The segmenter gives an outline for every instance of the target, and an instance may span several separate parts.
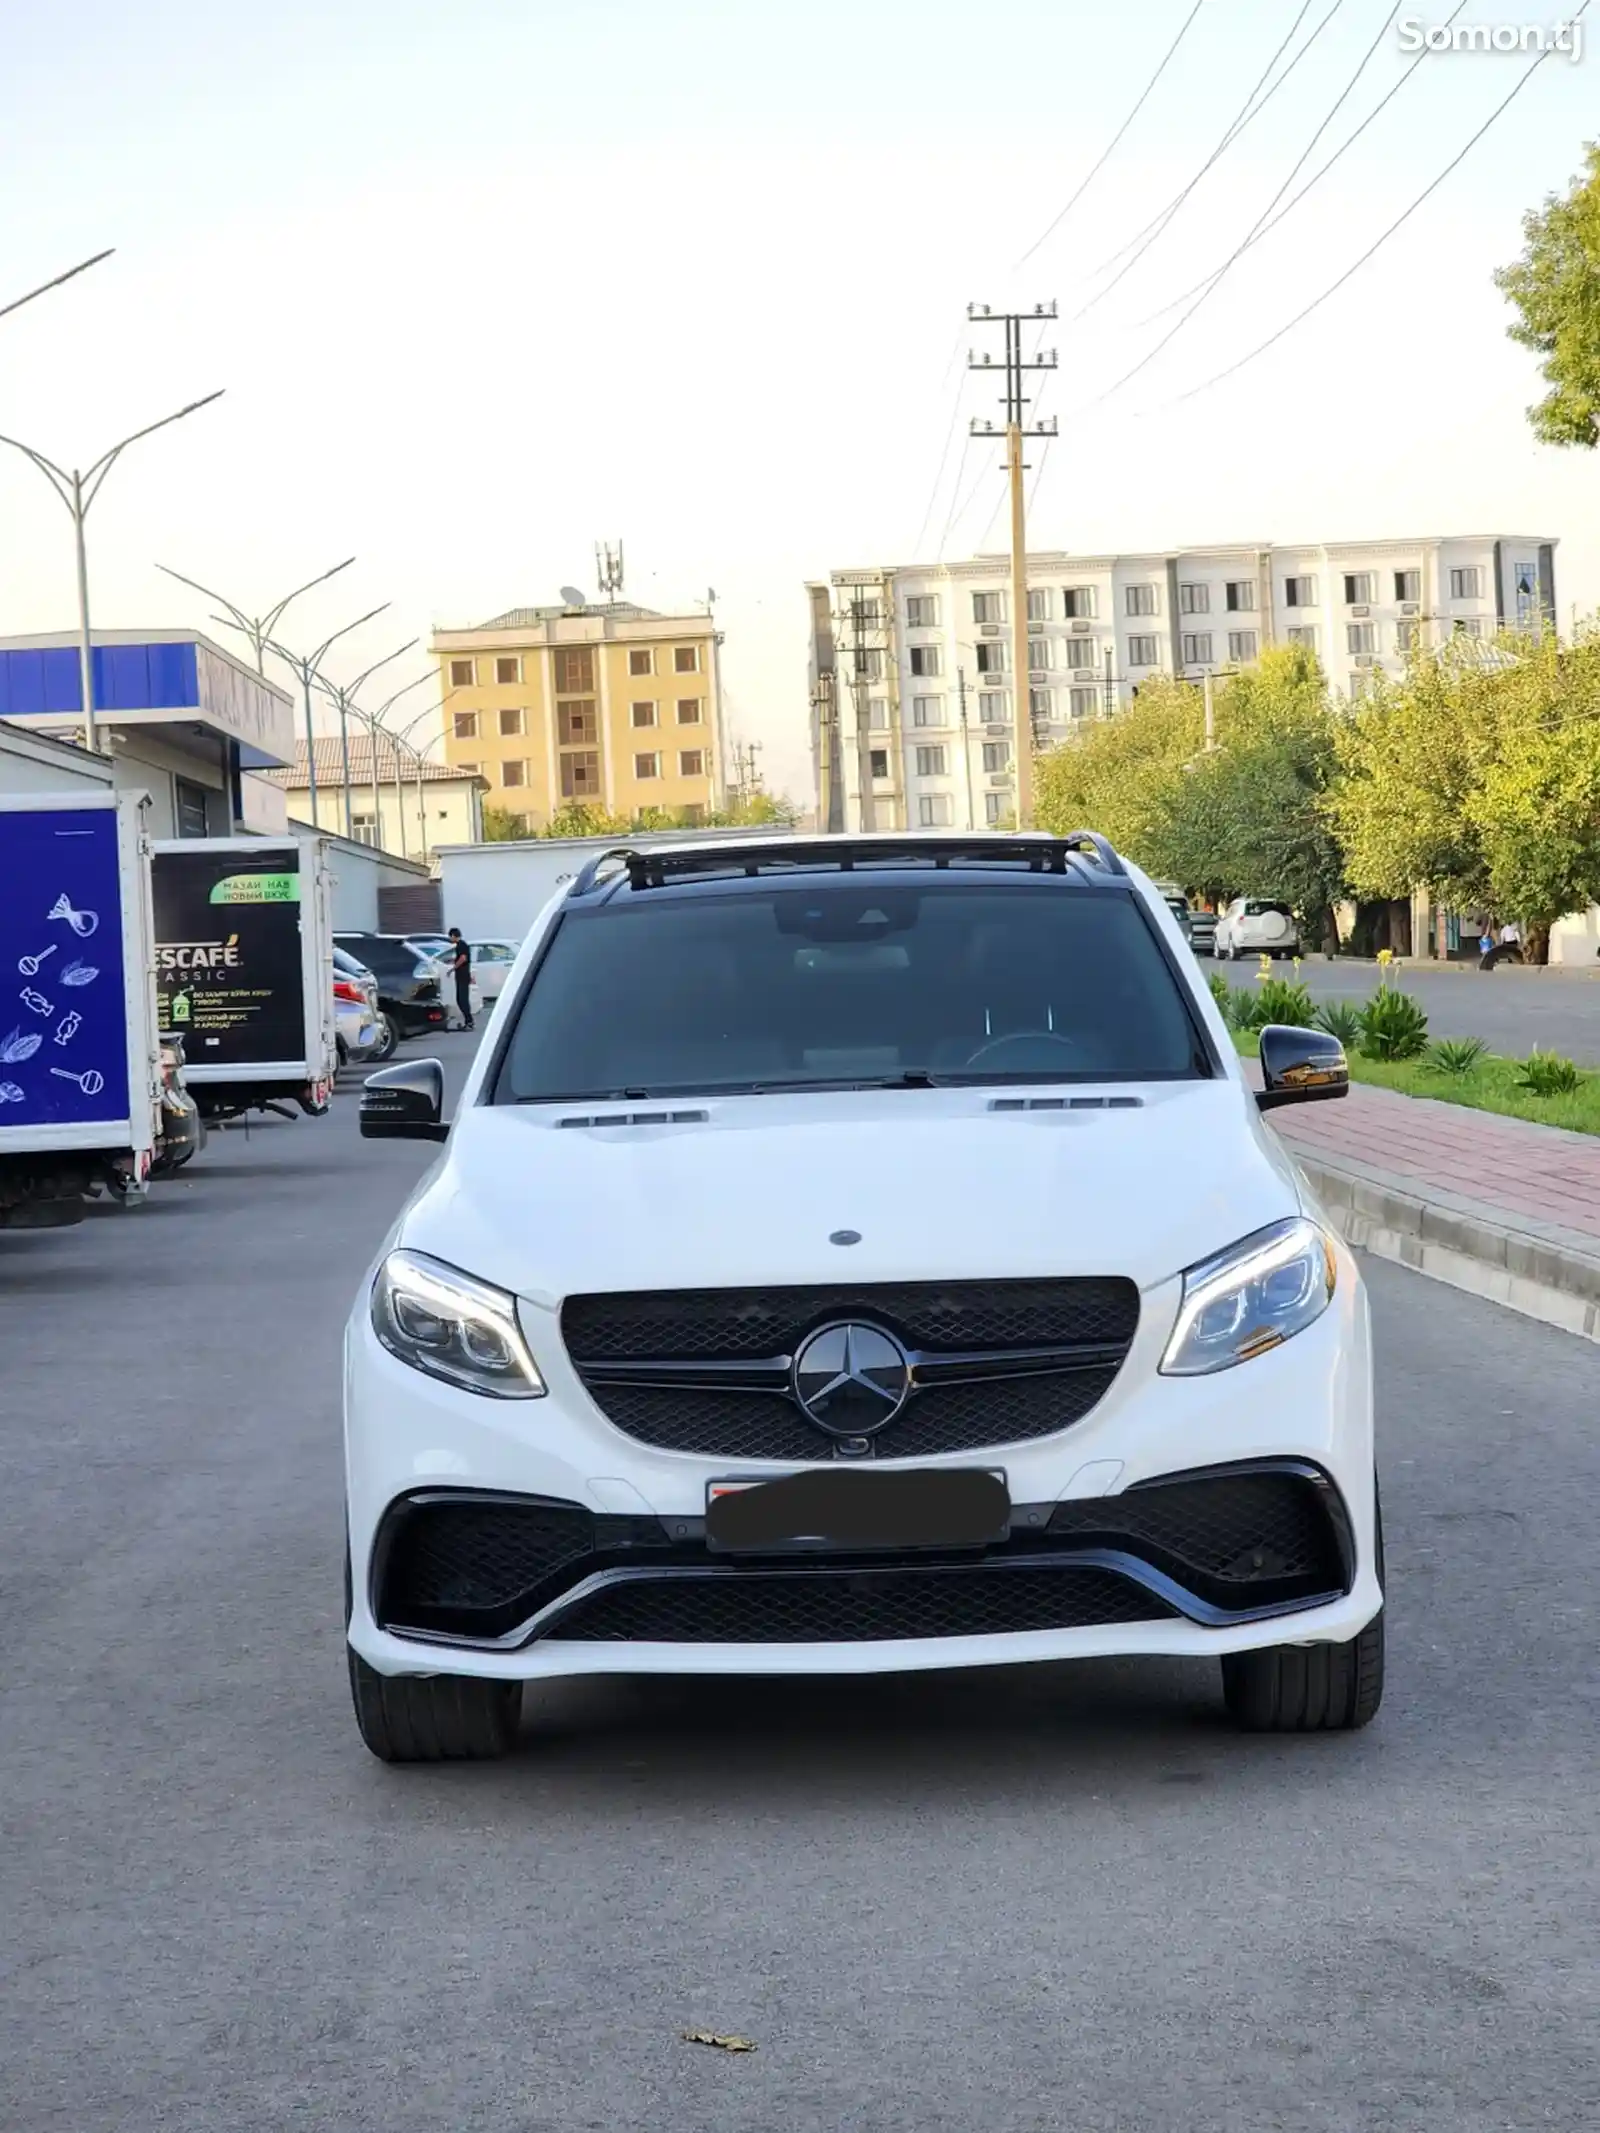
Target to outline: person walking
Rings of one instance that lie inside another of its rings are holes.
[[[1489,971],[1493,969],[1496,951],[1495,927],[1492,920],[1485,919],[1479,942],[1480,954],[1479,971]]]
[[[457,1005],[465,1030],[472,1031],[474,1027],[471,1003],[471,961],[470,950],[458,928],[451,927],[448,935],[451,945],[451,968],[454,979]]]

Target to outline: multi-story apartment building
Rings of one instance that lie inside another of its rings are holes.
[[[487,782],[484,806],[503,810],[534,831],[564,807],[586,803],[628,816],[650,809],[663,810],[687,823],[703,820],[724,790],[715,626],[708,614],[665,616],[631,604],[522,608],[472,628],[435,630],[430,647],[440,666],[446,759],[455,771],[480,774]]]
[[[1196,679],[1250,663],[1269,645],[1299,641],[1316,651],[1336,689],[1356,695],[1375,671],[1400,672],[1412,644],[1457,635],[1484,637],[1555,615],[1554,542],[1533,537],[1459,537],[1332,544],[1253,544],[1120,556],[1043,553],[1028,557],[1029,703],[1036,748],[1059,744],[1082,720],[1110,715],[1157,673]],[[1000,826],[1014,819],[1016,787],[1009,559],[1002,555],[940,565],[841,570],[810,586],[812,743],[820,825],[830,829]]]

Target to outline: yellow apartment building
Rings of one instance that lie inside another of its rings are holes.
[[[446,759],[455,771],[487,780],[484,806],[507,811],[527,831],[537,830],[564,807],[584,803],[629,817],[647,809],[663,810],[687,823],[703,821],[725,791],[714,621],[706,614],[663,616],[631,604],[515,609],[474,628],[435,630],[429,647],[439,662]]]

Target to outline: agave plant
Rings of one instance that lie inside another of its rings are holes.
[[[1362,1033],[1362,1010],[1351,1001],[1327,1001],[1317,1006],[1313,1020],[1314,1025],[1321,1028],[1347,1048],[1356,1044]]]
[[[1487,1055],[1488,1047],[1482,1039],[1475,1037],[1436,1040],[1428,1049],[1427,1063],[1440,1071],[1457,1078],[1464,1078],[1472,1074]]]
[[[1582,1088],[1585,1077],[1571,1059],[1559,1054],[1543,1052],[1536,1048],[1521,1064],[1516,1086],[1540,1098],[1571,1094]]]
[[[1427,1014],[1410,995],[1387,984],[1382,984],[1361,1012],[1361,1049],[1364,1055],[1374,1060],[1396,1062],[1414,1059],[1427,1049]]]

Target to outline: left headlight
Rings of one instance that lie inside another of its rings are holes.
[[[1230,1368],[1278,1346],[1313,1323],[1325,1311],[1334,1294],[1338,1267],[1330,1238],[1313,1222],[1299,1218],[1272,1225],[1185,1272],[1181,1308],[1160,1366],[1162,1375],[1203,1375]]]
[[[423,1372],[463,1388],[499,1399],[542,1398],[548,1390],[522,1336],[514,1298],[508,1293],[424,1255],[400,1249],[386,1258],[372,1290],[371,1317],[379,1341],[398,1359]]]

